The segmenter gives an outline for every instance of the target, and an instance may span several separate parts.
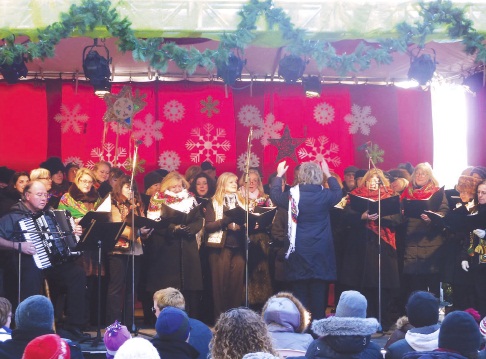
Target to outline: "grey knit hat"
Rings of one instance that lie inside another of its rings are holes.
[[[18,329],[29,330],[37,329],[52,330],[54,321],[54,311],[52,303],[47,297],[40,295],[35,295],[27,298],[19,304],[16,310],[15,315],[16,326]]]

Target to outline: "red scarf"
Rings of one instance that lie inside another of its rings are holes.
[[[434,186],[433,182],[429,182],[429,183],[419,188],[415,188],[411,182],[408,187],[404,190],[401,196],[401,199],[419,200],[428,199],[441,188]]]
[[[396,250],[396,244],[395,231],[387,227],[381,226],[380,231],[380,235],[382,240],[388,244]],[[378,200],[378,190],[369,190],[366,186],[362,186],[357,188],[350,192],[355,195],[363,197],[374,200]],[[369,219],[366,223],[366,227],[378,235],[378,220],[370,221]],[[392,197],[394,194],[390,188],[385,187],[380,189],[380,193],[381,199]]]

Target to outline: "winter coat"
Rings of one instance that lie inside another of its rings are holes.
[[[401,359],[404,354],[417,351],[431,351],[438,348],[438,338],[440,325],[435,325],[410,329],[405,335],[405,338],[397,341],[387,348],[386,359]]]
[[[12,339],[8,340],[4,342],[0,342],[0,359],[21,359],[24,351],[28,343],[32,340],[40,336],[48,334],[54,334],[54,331],[50,330],[41,330],[43,329],[31,330],[15,329],[12,333]],[[65,339],[69,346],[72,359],[80,359],[84,358],[83,354],[79,346],[75,343],[69,340]]]
[[[361,358],[372,359],[381,359],[382,355],[380,351],[380,346],[370,340],[371,334],[375,333],[379,325],[375,318],[337,317],[332,315],[331,317],[319,320],[313,322],[312,329],[314,333],[320,336],[320,338],[312,342],[307,351],[305,356],[307,359],[322,358],[335,359],[333,358],[345,359]]]
[[[299,185],[300,193],[298,222],[296,231],[295,250],[285,262],[285,270],[286,280],[291,281],[311,279],[318,279],[328,281],[337,280],[334,246],[331,229],[329,210],[341,200],[341,189],[336,179],[332,177],[328,179],[329,189],[320,185],[304,184]],[[270,192],[273,203],[288,210],[289,200],[288,192],[282,192],[282,178],[276,177],[272,180]]]
[[[414,328],[408,321],[408,317],[404,316],[399,318],[398,319],[396,323],[397,329],[391,334],[386,343],[384,347],[384,349],[386,349],[391,345],[400,340],[405,338],[406,333],[411,329]]]
[[[404,359],[433,359],[437,358],[448,359],[466,359],[468,358],[457,353],[452,352],[440,351],[430,351],[428,352],[414,352],[408,353],[403,356]]]
[[[190,332],[189,340],[189,344],[195,348],[199,353],[198,359],[206,359],[208,355],[209,351],[209,344],[212,338],[212,333],[208,326],[202,322],[196,319],[189,318]]]
[[[186,342],[178,341],[172,339],[168,340],[164,340],[157,337],[153,339],[152,338],[151,342],[157,350],[159,354],[161,359],[195,359],[199,357],[199,353],[196,349]]]

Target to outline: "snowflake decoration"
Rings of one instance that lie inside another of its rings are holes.
[[[171,100],[164,105],[164,110],[163,108],[165,118],[170,121],[173,122],[178,122],[183,119],[185,112],[185,108],[179,101],[175,100]]]
[[[92,149],[90,153],[91,157],[96,158],[96,162],[89,160],[86,164],[86,168],[93,169],[95,164],[100,161],[106,161],[110,162],[114,166],[126,169],[130,169],[130,162],[128,158],[126,158],[127,154],[127,150],[124,148],[118,148],[116,151],[115,145],[111,143],[106,143],[101,147],[97,147]]]
[[[191,162],[200,163],[204,161],[208,161],[212,163],[211,157],[214,156],[218,164],[225,162],[226,156],[224,153],[220,153],[220,150],[227,151],[230,149],[231,145],[230,141],[225,139],[226,135],[226,131],[221,128],[217,128],[215,133],[213,135],[214,126],[209,123],[204,124],[202,129],[205,133],[202,133],[201,128],[195,128],[191,130],[191,136],[196,137],[196,141],[189,139],[184,146],[191,151],[196,148],[197,152],[190,153]]]
[[[69,107],[63,104],[61,107],[61,113],[55,115],[54,117],[55,121],[61,124],[61,129],[62,133],[67,133],[71,127],[74,132],[79,134],[82,132],[83,126],[82,124],[88,122],[89,116],[85,114],[80,114],[81,105],[77,104],[70,111]]]
[[[244,172],[246,167],[247,161],[247,152],[243,152],[238,158],[237,163],[237,167],[240,171]],[[260,160],[258,156],[254,153],[250,151],[250,168],[256,167],[255,168],[260,166]]]
[[[202,113],[206,113],[208,118],[212,118],[213,114],[217,114],[221,111],[216,107],[219,105],[219,100],[213,100],[212,96],[208,96],[206,100],[201,100],[200,103],[202,107],[202,108],[200,112]]]
[[[174,151],[164,151],[164,152],[160,154],[158,162],[159,167],[165,169],[170,172],[178,170],[179,166],[180,166],[181,162],[179,155]]]
[[[263,121],[259,110],[256,106],[252,105],[244,105],[239,111],[237,116],[239,121],[243,126],[247,127],[256,126],[261,127],[263,123]]]
[[[311,161],[322,162],[324,159],[327,163],[331,163],[335,168],[339,166],[341,162],[340,158],[337,154],[339,151],[339,146],[335,143],[329,143],[329,139],[324,135],[317,137],[317,143],[315,138],[311,137],[306,139],[305,146],[309,147],[309,150],[304,147],[298,150],[298,155],[300,159],[307,159]]]
[[[103,117],[103,121],[108,122],[117,122],[129,129],[132,129],[133,120],[134,116],[145,107],[147,103],[143,100],[147,95],[142,95],[138,89],[137,89],[134,97],[130,86],[124,86],[118,94],[107,94],[104,96],[104,100],[107,106],[107,110]]]
[[[261,139],[261,142],[264,147],[270,144],[269,139],[280,139],[281,137],[280,131],[283,129],[284,125],[283,122],[275,121],[275,117],[272,113],[268,113],[265,117],[265,120],[260,123],[259,128],[255,130],[253,134],[256,139]]]
[[[376,125],[377,119],[371,115],[371,106],[365,106],[362,108],[356,104],[352,104],[352,114],[347,114],[344,119],[344,121],[350,124],[349,131],[350,134],[355,134],[359,131],[364,135],[370,135],[370,126]]]
[[[150,147],[153,143],[154,139],[159,140],[163,139],[163,135],[161,131],[162,127],[163,127],[163,123],[159,121],[154,121],[154,118],[152,114],[146,114],[144,122],[140,121],[134,122],[134,128],[133,137],[136,139],[143,139],[143,142],[146,147]]]
[[[72,156],[65,158],[64,162],[63,162],[65,166],[69,164],[69,163],[73,163],[79,166],[80,168],[84,166],[84,163],[79,157],[75,156]]]
[[[368,151],[370,156],[372,160],[375,164],[384,162],[384,150],[380,148],[377,144],[372,144]]]
[[[327,103],[323,102],[317,105],[316,105],[313,112],[314,118],[317,122],[323,125],[333,122],[335,115],[335,111],[333,107]]]
[[[130,130],[126,127],[117,122],[112,122],[111,124],[110,122],[110,127],[113,132],[119,135],[124,135],[128,133],[129,131]]]

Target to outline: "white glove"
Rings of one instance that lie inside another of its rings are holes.
[[[481,229],[477,229],[473,230],[473,233],[477,236],[482,239],[486,236],[486,231]]]
[[[469,266],[469,265],[468,261],[465,260],[461,262],[461,266],[464,271],[468,272]]]
[[[277,169],[277,175],[278,177],[282,177],[287,171],[289,167],[290,166],[286,166],[286,161],[283,161],[279,163]]]

